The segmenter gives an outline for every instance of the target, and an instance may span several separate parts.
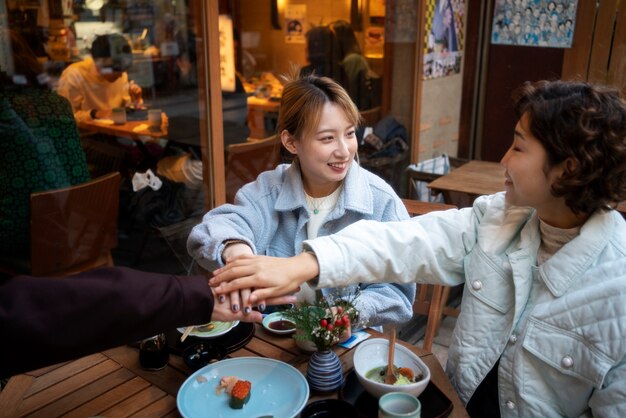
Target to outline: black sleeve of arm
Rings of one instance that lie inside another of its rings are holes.
[[[204,276],[177,276],[142,272],[126,268],[115,268],[100,269],[65,278],[19,276],[0,282],[0,377],[4,377],[133,342],[177,327],[209,322],[213,308],[213,295]]]

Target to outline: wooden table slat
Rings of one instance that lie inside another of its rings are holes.
[[[149,406],[145,408],[130,416],[133,418],[148,418],[161,417],[168,416],[173,413],[179,416],[177,409],[176,398],[170,395],[166,395],[166,396],[149,405]]]
[[[0,410],[7,414],[9,416],[15,416],[24,396],[35,380],[33,377],[26,375],[16,375],[11,378],[9,382],[0,392]]]
[[[174,367],[166,366],[163,370],[156,372],[143,370],[139,363],[139,350],[123,346],[105,351],[104,354],[124,367],[130,370],[137,375],[147,380],[171,395],[176,396],[179,388],[189,375],[182,372]],[[174,358],[174,354],[170,354],[170,359]]]
[[[47,418],[53,416],[63,416],[73,410],[85,404],[111,390],[133,379],[136,376],[130,371],[124,368],[120,368],[112,373],[104,376],[58,400],[48,405],[44,410],[40,410],[29,416],[31,418]]]
[[[55,385],[69,377],[73,376],[99,364],[107,360],[107,357],[99,353],[98,353],[75,360],[71,362],[66,363],[61,367],[52,369],[47,373],[43,374],[34,382],[26,396],[30,396],[36,393],[46,389],[51,386]]]
[[[122,402],[137,393],[151,386],[149,382],[137,376],[132,379],[97,397],[80,407],[69,412],[64,418],[81,418],[99,415],[112,406]]]
[[[20,414],[26,415],[34,412],[43,407],[48,405],[61,398],[66,396],[79,389],[88,385],[102,377],[120,368],[119,364],[109,360],[106,360],[66,379],[58,382],[56,385],[50,386],[45,390],[37,392],[22,399],[22,403],[19,407]],[[38,382],[34,381],[33,386],[38,386]],[[39,379],[45,379],[45,375]]]
[[[167,394],[156,386],[150,385],[150,386],[137,393],[109,409],[102,412],[102,415],[108,418],[127,417],[137,412],[162,398],[167,396]]]

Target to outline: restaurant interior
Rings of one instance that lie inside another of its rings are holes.
[[[515,33],[515,23],[504,25],[506,6],[523,12],[522,3],[547,8],[547,1],[407,0],[1,0],[0,9],[0,70],[16,92],[29,87],[24,77],[17,72],[9,33],[17,33],[29,46],[43,70],[38,82],[54,93],[66,68],[89,57],[93,40],[104,34],[120,34],[129,42],[132,64],[125,69],[129,80],[141,88],[143,103],[125,107],[121,122],[111,117],[75,120],[92,190],[30,198],[30,249],[20,256],[4,253],[0,258],[0,274],[66,275],[104,265],[126,266],[161,273],[189,274],[198,270],[184,245],[190,230],[208,210],[233,200],[238,189],[261,173],[289,160],[280,147],[275,131],[284,77],[311,66],[316,74],[334,76],[315,62],[316,53],[327,55],[329,46],[318,32],[342,21],[354,34],[366,66],[352,95],[364,123],[358,130],[360,164],[386,180],[402,199],[434,201],[440,205],[469,206],[477,196],[503,190],[503,171],[498,163],[511,143],[515,121],[510,92],[527,80],[577,79],[617,86],[626,95],[626,1],[584,0],[561,2],[560,19],[574,24],[542,42]],[[429,313],[438,305],[433,333],[442,316],[458,315],[459,289],[424,289],[417,295],[415,320],[399,331],[399,338],[409,341],[424,334]],[[92,237],[52,239],[68,232],[68,226],[57,223],[52,207],[72,204],[98,224]],[[444,40],[435,32],[441,12],[448,32]],[[187,178],[182,166],[194,166],[194,179]],[[0,165],[21,152],[0,156]]]

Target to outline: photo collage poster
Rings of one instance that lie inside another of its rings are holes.
[[[285,12],[285,43],[300,44],[306,44],[305,32],[305,28],[307,24],[307,6],[304,4],[287,4]]]
[[[425,50],[423,72],[423,79],[429,79],[438,78],[460,73],[463,48],[465,9],[465,0],[427,0],[426,11]]]
[[[578,0],[549,1],[543,0],[497,0],[495,6],[491,40],[492,44],[563,48],[571,48]]]

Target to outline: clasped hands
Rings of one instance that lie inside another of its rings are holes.
[[[241,309],[244,315],[252,314],[252,307],[257,305],[261,312],[268,305],[295,303],[295,293],[299,290],[301,284],[319,274],[319,268],[316,257],[311,253],[306,252],[293,257],[283,258],[245,254],[240,254],[232,256],[224,256],[225,266],[213,272],[213,277],[209,282],[218,298],[220,304],[226,304],[228,295],[230,306],[233,313],[237,313]]]

